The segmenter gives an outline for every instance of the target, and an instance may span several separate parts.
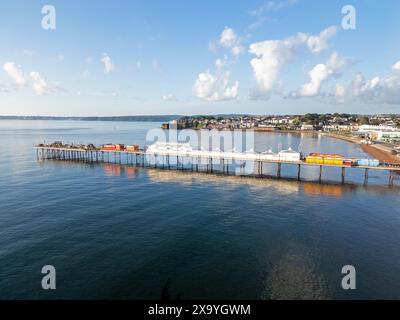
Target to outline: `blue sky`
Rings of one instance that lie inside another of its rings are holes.
[[[214,0],[114,1],[15,1],[2,1],[0,15],[0,35],[2,39],[0,54],[0,115],[105,115],[250,113],[257,114],[286,114],[313,112],[396,113],[400,111],[400,18],[400,2],[396,0],[320,1],[315,0],[237,1]],[[342,29],[342,6],[351,4],[356,10],[356,30]],[[56,10],[56,30],[42,29],[42,6],[53,5]]]

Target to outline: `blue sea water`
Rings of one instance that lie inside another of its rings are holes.
[[[214,175],[133,167],[125,165],[76,163],[47,160],[37,161],[33,144],[60,140],[71,143],[119,143],[144,145],[148,129],[159,127],[160,123],[59,121],[4,121],[0,122],[1,155],[0,160],[0,299],[157,299],[163,297],[189,299],[400,299],[400,191],[398,177],[393,188],[387,186],[387,172],[370,172],[369,186],[363,186],[364,171],[355,169],[347,170],[346,185],[340,185],[340,170],[332,169],[324,171],[324,184],[313,183],[318,179],[319,168],[303,168],[303,182]],[[293,148],[305,153],[315,151],[340,153],[353,157],[367,157],[357,145],[323,136],[313,135],[259,133],[256,137],[256,150]],[[43,290],[41,286],[43,265],[54,265],[57,272],[57,290]],[[342,268],[346,265],[354,265],[357,276],[357,290],[346,290],[341,288]],[[296,169],[284,165],[282,176],[296,177]],[[275,168],[266,166],[264,173],[273,175]]]

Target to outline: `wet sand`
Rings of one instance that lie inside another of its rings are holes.
[[[361,139],[360,139],[357,137],[350,137],[346,135],[344,135],[328,132],[321,132],[319,133],[333,138],[334,138],[346,141],[357,144],[361,144]]]

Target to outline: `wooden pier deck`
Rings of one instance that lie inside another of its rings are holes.
[[[319,182],[322,183],[322,174],[324,168],[341,168],[341,183],[345,184],[346,169],[364,169],[364,184],[368,184],[369,171],[374,170],[387,171],[390,187],[394,182],[394,173],[400,174],[400,167],[392,166],[347,166],[341,165],[309,163],[302,161],[268,160],[262,158],[262,154],[252,153],[248,154],[244,153],[230,153],[220,152],[198,151],[183,152],[177,151],[168,151],[153,153],[148,153],[142,150],[135,151],[99,150],[92,150],[72,148],[63,148],[43,146],[35,146],[38,161],[47,159],[71,161],[97,162],[116,163],[124,163],[142,167],[151,166],[153,159],[155,168],[185,170],[185,162],[190,164],[188,170],[199,172],[213,173],[216,165],[222,166],[221,174],[230,174],[230,166],[233,161],[242,163],[239,165],[244,167],[246,162],[253,162],[256,174],[260,178],[264,177],[263,172],[263,164],[277,164],[276,178],[281,178],[282,165],[290,165],[297,166],[297,180],[301,182],[301,166],[319,167]],[[170,166],[170,157],[176,158],[176,166]],[[204,165],[207,170],[200,170],[199,165]]]

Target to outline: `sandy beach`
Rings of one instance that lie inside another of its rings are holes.
[[[357,144],[361,146],[362,150],[370,155],[376,159],[383,162],[390,163],[400,163],[400,157],[395,155],[391,155],[391,148],[382,144],[375,144],[369,145],[361,143],[361,139],[354,137],[350,137],[334,133],[321,133],[334,138],[343,140]]]
[[[400,163],[400,157],[396,156],[397,155],[392,155],[388,147],[383,146],[379,145],[371,145],[361,144],[361,147],[363,151],[369,154],[375,158],[383,162],[390,163]]]

